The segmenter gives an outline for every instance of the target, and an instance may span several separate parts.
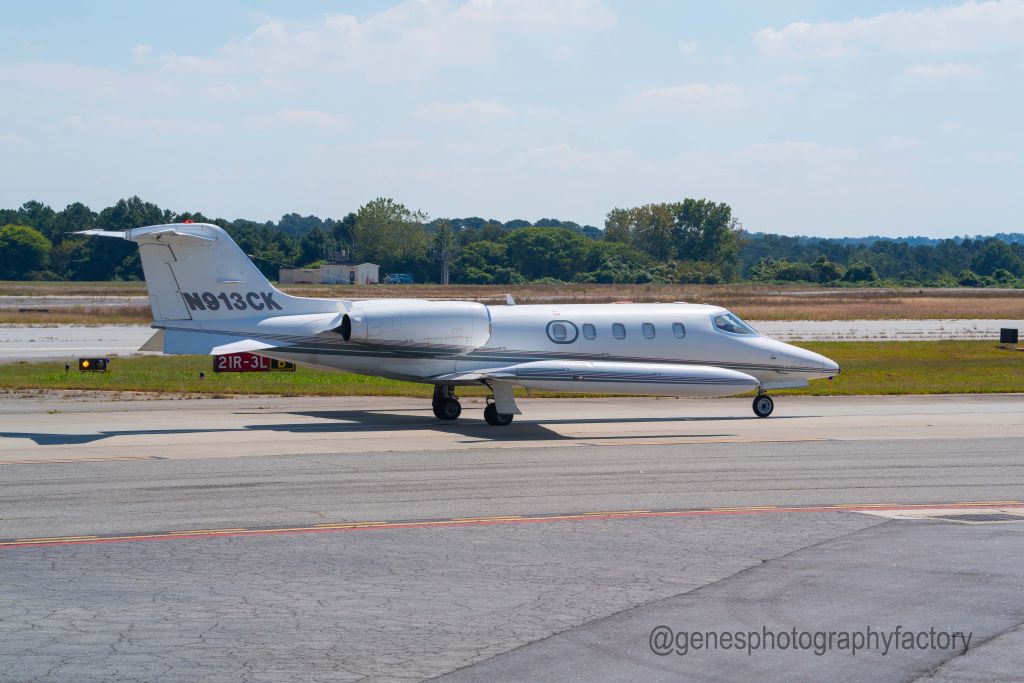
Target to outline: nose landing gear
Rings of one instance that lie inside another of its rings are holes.
[[[767,418],[773,411],[774,407],[774,403],[772,398],[766,394],[758,394],[753,401],[753,412],[760,418]]]
[[[458,418],[461,413],[461,405],[455,395],[454,387],[447,385],[435,385],[432,403],[433,412],[436,418],[440,420],[452,421]]]

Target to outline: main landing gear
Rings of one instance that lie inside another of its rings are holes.
[[[436,418],[442,420],[451,421],[457,419],[461,413],[461,404],[455,396],[454,387],[447,385],[435,385],[432,403],[433,412]]]
[[[438,420],[453,421],[461,416],[461,405],[455,395],[454,387],[449,385],[435,385],[432,403],[433,413]],[[507,426],[514,420],[514,414],[499,413],[496,404],[493,399],[489,399],[484,411],[484,419],[491,426]]]
[[[493,426],[508,426],[514,419],[514,414],[505,414],[499,413],[495,403],[489,402],[486,406],[484,412],[484,418],[487,423]]]
[[[761,418],[767,418],[773,411],[774,407],[774,403],[772,398],[766,394],[758,394],[753,401],[753,410],[756,415]]]

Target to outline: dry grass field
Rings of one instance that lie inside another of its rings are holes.
[[[396,297],[471,300],[501,305],[509,292],[519,304],[554,303],[663,302],[682,301],[722,305],[751,320],[953,319],[1024,319],[1024,290],[968,289],[813,288],[797,286],[730,285],[546,285],[490,286],[462,285],[336,286],[297,285],[281,288],[294,295],[355,299]],[[150,320],[149,309],[136,300],[115,306],[122,297],[146,296],[145,284],[140,282],[62,283],[32,282],[0,282],[0,324],[147,324]],[[45,298],[45,302],[31,301],[20,307],[21,299],[11,297]],[[76,304],[74,297],[97,297],[98,301]],[[47,312],[31,311],[19,312],[18,307],[47,308]]]

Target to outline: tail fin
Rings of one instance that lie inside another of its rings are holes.
[[[141,259],[151,303],[154,321],[185,320],[216,320],[250,318],[265,318],[288,315],[337,312],[341,306],[335,300],[293,297],[276,290],[224,230],[215,225],[190,223],[149,226],[118,232],[91,230],[80,233],[120,238],[139,243]]]

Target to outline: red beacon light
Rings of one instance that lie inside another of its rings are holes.
[[[184,224],[192,224],[193,222],[193,220],[189,219],[185,219],[185,220],[181,222]]]

